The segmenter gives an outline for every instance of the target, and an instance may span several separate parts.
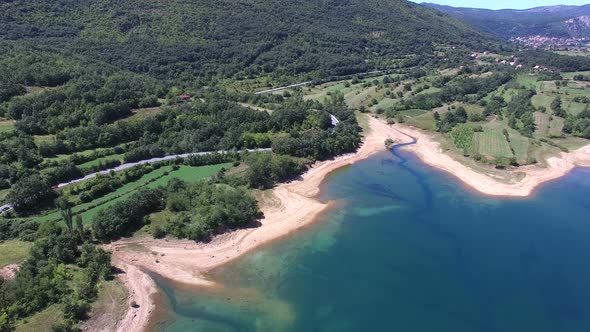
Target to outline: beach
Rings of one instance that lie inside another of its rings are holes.
[[[430,134],[402,125],[389,125],[379,119],[368,117],[369,128],[362,145],[357,152],[314,164],[300,179],[280,185],[258,198],[261,211],[265,214],[258,227],[242,229],[218,236],[208,243],[197,243],[185,240],[123,239],[106,247],[113,252],[113,264],[126,273],[121,274],[126,286],[130,291],[129,302],[134,301],[140,306],[131,309],[118,325],[118,331],[138,331],[146,328],[155,305],[152,295],[158,293],[155,284],[145,271],[157,274],[172,281],[189,285],[215,287],[215,283],[205,277],[208,271],[235,259],[259,246],[288,235],[310,224],[332,204],[316,200],[322,181],[334,170],[357,162],[385,149],[384,141],[389,137],[397,143],[411,142],[413,137],[417,139],[417,143],[403,148],[414,153],[426,164],[450,173],[475,190],[487,195],[524,197],[530,195],[539,184],[558,178],[577,166],[590,166],[590,146],[549,159],[546,168],[532,166],[519,168],[525,175],[520,181],[512,183],[502,183],[491,177],[473,170],[445,154]]]

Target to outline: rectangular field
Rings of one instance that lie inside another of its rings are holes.
[[[493,157],[503,157],[510,158],[513,156],[507,141],[502,133],[494,130],[487,130],[487,129],[483,132],[479,132],[475,134],[479,152],[482,156]]]
[[[522,165],[527,163],[528,158],[528,152],[530,143],[528,138],[523,136],[514,130],[509,130],[510,145],[514,151],[514,155],[516,158],[518,163]]]
[[[534,118],[536,127],[535,131],[535,135],[540,136],[546,136],[548,131],[550,120],[550,115],[543,113],[539,112],[535,112],[534,114]]]

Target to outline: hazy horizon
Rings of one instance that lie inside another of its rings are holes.
[[[565,1],[553,0],[523,0],[519,1],[499,0],[494,1],[490,0],[481,0],[476,2],[472,0],[431,0],[425,1],[409,0],[418,3],[433,3],[457,7],[483,8],[484,9],[525,9],[544,6],[567,5],[582,5],[589,4],[588,0],[582,0],[578,1],[574,0]]]

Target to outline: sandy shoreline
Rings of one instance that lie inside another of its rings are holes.
[[[131,309],[118,325],[118,331],[138,331],[146,329],[155,306],[152,295],[158,293],[154,281],[143,271],[148,270],[170,280],[188,285],[215,286],[214,282],[205,277],[206,272],[235,259],[261,245],[287,235],[313,222],[329,205],[318,201],[315,197],[319,192],[321,183],[328,174],[341,167],[355,163],[385,149],[384,144],[385,139],[392,138],[398,143],[412,141],[406,134],[416,137],[418,143],[405,148],[414,153],[425,163],[453,174],[467,185],[484,194],[502,196],[528,196],[540,184],[564,175],[577,166],[590,166],[590,145],[557,158],[548,159],[548,168],[526,167],[518,170],[526,174],[522,180],[516,183],[508,184],[501,183],[491,177],[475,172],[442,152],[437,144],[428,134],[415,129],[397,125],[391,126],[377,119],[369,117],[370,132],[366,136],[363,144],[356,153],[343,156],[316,164],[298,180],[287,184],[281,184],[272,190],[272,197],[264,197],[259,203],[265,217],[259,227],[239,230],[216,237],[211,242],[206,244],[183,240],[167,240],[139,239],[118,241],[108,246],[113,252],[114,264],[125,272],[122,278],[131,294],[129,300],[139,304],[139,308]]]
[[[516,170],[504,170],[505,174],[519,172],[526,174],[523,178],[512,183],[502,183],[492,177],[475,171],[442,152],[438,142],[434,141],[431,135],[420,130],[403,126],[396,125],[392,127],[416,138],[417,144],[409,146],[405,149],[413,152],[426,164],[449,173],[456,177],[469,187],[483,194],[494,196],[517,197],[525,197],[531,195],[538,186],[546,182],[562,177],[576,167],[590,167],[590,144],[568,153],[561,153],[559,157],[552,157],[547,160],[547,167],[543,168],[535,165],[520,167]]]

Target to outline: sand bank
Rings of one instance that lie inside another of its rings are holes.
[[[514,197],[523,197],[531,195],[540,184],[553,180],[565,175],[576,167],[590,167],[590,145],[581,148],[568,153],[562,153],[557,157],[547,159],[547,167],[531,166],[520,167],[516,169],[502,171],[507,174],[517,172],[524,173],[524,177],[519,180],[515,180],[510,183],[500,182],[493,177],[476,171],[459,162],[443,152],[438,143],[432,139],[432,135],[416,129],[394,124],[393,128],[416,138],[418,144],[407,146],[408,150],[413,152],[424,162],[429,165],[452,174],[470,187],[486,195]]]
[[[228,262],[261,245],[289,234],[313,222],[317,215],[329,206],[316,199],[321,183],[330,172],[368,157],[377,152],[384,151],[384,140],[391,137],[398,143],[411,141],[410,135],[418,140],[416,144],[405,147],[421,158],[425,163],[451,173],[476,190],[489,195],[518,196],[528,196],[539,184],[562,176],[576,166],[590,166],[590,146],[548,160],[548,168],[528,167],[518,169],[526,174],[521,181],[509,184],[501,183],[489,176],[474,171],[443,153],[438,144],[428,134],[418,130],[399,125],[390,126],[380,120],[370,117],[369,122],[370,131],[365,135],[364,142],[356,153],[343,156],[316,164],[297,181],[280,185],[273,189],[270,195],[262,197],[259,203],[264,216],[259,227],[239,230],[215,237],[211,242],[205,244],[182,240],[131,239],[118,241],[109,246],[113,253],[115,265],[125,271],[124,280],[131,293],[130,301],[135,301],[141,306],[130,310],[118,326],[120,331],[137,331],[145,329],[154,306],[151,297],[156,291],[154,281],[141,270],[149,270],[166,278],[183,284],[216,287],[213,281],[206,279],[206,272]]]

